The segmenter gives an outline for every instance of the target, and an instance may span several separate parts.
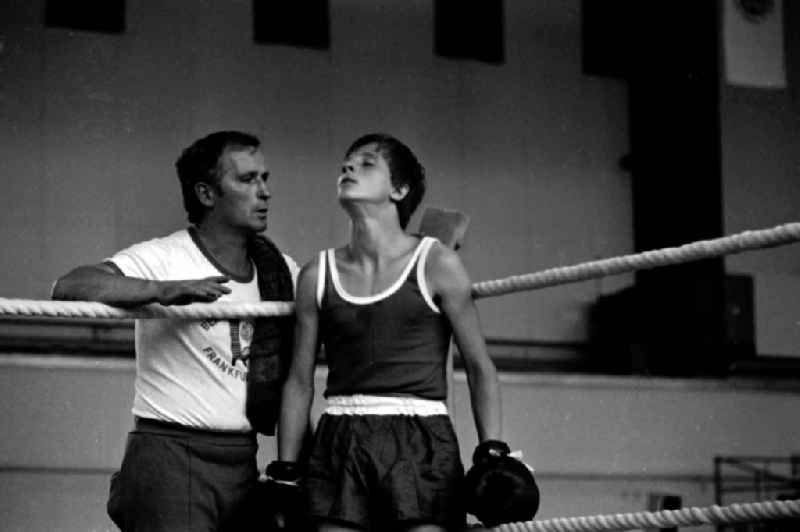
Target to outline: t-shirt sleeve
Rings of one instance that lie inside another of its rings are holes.
[[[285,261],[290,272],[295,290],[296,290],[298,276],[299,276],[300,269],[296,262],[289,256],[285,254],[282,254]]]
[[[152,280],[162,280],[167,278],[169,269],[168,262],[169,255],[157,239],[139,243],[118,252],[104,261],[114,266],[125,276]]]

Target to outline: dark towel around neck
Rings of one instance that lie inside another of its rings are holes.
[[[249,356],[247,384],[246,415],[254,430],[265,435],[274,435],[279,414],[282,389],[291,361],[293,342],[294,315],[277,317],[256,318]],[[294,291],[292,277],[282,254],[270,240],[260,235],[251,239],[248,245],[248,252],[256,267],[258,287],[262,301],[294,301]]]

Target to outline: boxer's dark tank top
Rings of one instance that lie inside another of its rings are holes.
[[[317,299],[319,307],[319,329],[329,370],[325,396],[362,394],[381,395],[406,395],[442,401],[447,396],[446,363],[451,335],[450,323],[434,302],[425,282],[425,264],[428,252],[435,239],[426,236],[421,241],[402,273],[393,285],[376,295],[361,297],[348,295],[341,286],[332,248],[320,253]]]

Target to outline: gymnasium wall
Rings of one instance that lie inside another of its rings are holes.
[[[347,236],[347,221],[334,199],[334,182],[344,147],[360,133],[387,130],[409,143],[429,170],[430,191],[425,204],[460,209],[473,218],[462,254],[476,282],[632,252],[630,182],[617,163],[628,150],[626,85],[623,80],[582,74],[580,0],[505,1],[505,64],[446,59],[433,54],[433,3],[427,0],[402,2],[341,0],[330,4],[331,49],[316,50],[252,42],[251,2],[127,1],[127,31],[117,35],[43,27],[44,0],[12,0],[0,6],[0,153],[6,190],[0,199],[0,241],[10,252],[0,255],[0,294],[5,297],[45,298],[53,279],[75,265],[100,260],[121,247],[186,225],[172,165],[182,147],[211,130],[234,128],[253,132],[262,137],[274,177],[270,235],[301,263],[320,249],[343,242]],[[800,196],[797,178],[800,109],[795,89],[769,91],[731,87],[721,84],[724,225],[726,233],[771,226],[795,219]],[[480,302],[486,334],[499,338],[582,341],[587,335],[586,310],[597,297],[630,284],[630,276],[615,277]],[[796,251],[789,247],[728,258],[729,270],[759,274],[800,276]],[[798,24],[797,8],[785,1],[787,37]],[[796,53],[786,55],[790,80],[796,80],[800,62]]]
[[[783,48],[787,87],[770,89],[745,87],[722,83],[720,87],[720,107],[723,180],[724,228],[728,234],[755,228],[764,228],[800,220],[800,90],[800,6],[797,2],[785,1],[775,4],[783,8]],[[799,358],[800,354],[800,297],[800,255],[797,244],[726,257],[726,266],[729,273],[753,276],[756,350],[759,355]]]
[[[182,147],[209,131],[230,127],[251,131],[262,137],[273,177],[269,235],[301,263],[319,250],[347,239],[347,218],[335,202],[335,180],[345,147],[364,131],[383,130],[395,134],[414,148],[426,167],[431,181],[425,204],[458,209],[470,215],[471,223],[462,255],[475,281],[497,278],[631,251],[631,211],[628,175],[618,168],[618,159],[627,152],[626,86],[621,80],[582,75],[579,1],[505,1],[506,62],[501,65],[446,59],[433,54],[433,8],[430,0],[331,1],[331,48],[325,51],[253,44],[249,0],[216,2],[128,0],[126,33],[111,35],[42,27],[43,0],[13,0],[0,6],[0,88],[0,154],[6,193],[0,197],[0,242],[13,252],[0,256],[0,294],[5,297],[46,298],[52,280],[77,264],[98,261],[124,246],[186,225],[173,165]],[[585,338],[585,309],[600,294],[631,282],[626,276],[480,302],[486,333],[495,337],[571,341]]]

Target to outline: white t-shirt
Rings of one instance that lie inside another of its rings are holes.
[[[215,320],[136,319],[135,331],[136,363],[135,395],[132,411],[135,416],[171,422],[202,429],[232,431],[249,431],[251,427],[245,415],[245,402],[248,352],[253,332],[253,319]],[[188,230],[181,230],[167,236],[139,243],[119,252],[109,259],[126,276],[160,281],[194,279],[227,274],[232,280],[225,285],[232,291],[219,298],[219,302],[260,302],[256,273],[249,279],[235,278],[220,269]],[[295,283],[299,269],[291,258],[283,255]]]

